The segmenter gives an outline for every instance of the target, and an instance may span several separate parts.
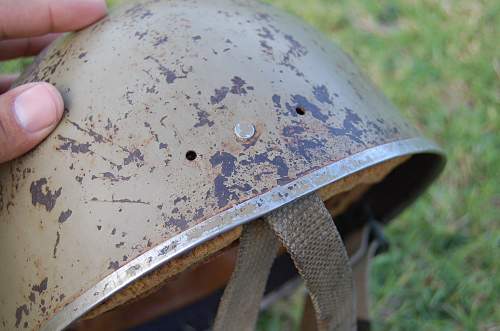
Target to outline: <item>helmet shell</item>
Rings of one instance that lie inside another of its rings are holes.
[[[18,82],[46,81],[55,85],[63,95],[66,106],[64,119],[55,131],[31,153],[2,166],[0,173],[0,259],[5,267],[0,276],[0,325],[7,329],[62,329],[97,304],[142,275],[205,241],[331,183],[383,161],[406,155],[413,156],[383,188],[383,198],[377,211],[380,217],[389,219],[415,196],[437,173],[444,162],[440,150],[403,119],[391,104],[356,67],[350,57],[321,35],[297,19],[262,3],[244,0],[182,1],[139,0],[117,8],[109,16],[85,30],[64,36],[40,56]]]

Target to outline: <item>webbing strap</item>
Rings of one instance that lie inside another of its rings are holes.
[[[330,214],[317,194],[311,194],[266,215],[264,219],[280,239],[282,244],[287,250],[304,281],[316,314],[317,330],[321,331],[332,330],[355,330],[355,306],[352,273],[347,254]],[[263,246],[263,237],[249,238],[256,231],[250,230],[264,223],[257,221],[245,226],[244,232],[248,234],[248,238],[243,238],[246,244],[241,244],[236,268],[222,298],[213,331],[232,330],[250,330],[254,328],[260,300],[270,268],[269,258],[274,260],[275,251],[251,248],[253,246]],[[256,269],[251,270],[251,275],[243,274],[252,268],[243,268],[239,265],[255,265],[256,261],[266,261],[269,265],[264,271]],[[277,243],[271,231],[269,231],[271,239],[265,239]],[[257,282],[265,283],[253,288]],[[246,258],[252,261],[239,261]],[[248,282],[251,277],[252,283]]]
[[[350,262],[352,269],[353,278],[355,286],[356,297],[357,327],[358,331],[367,331],[370,329],[369,302],[369,290],[368,283],[369,269],[379,243],[379,238],[374,238],[370,243],[370,238],[371,228],[369,224],[360,230],[352,233],[344,240],[347,251],[350,256]],[[307,299],[304,304],[304,308],[300,330],[305,331],[316,331],[316,327],[315,316],[311,301]]]
[[[222,297],[217,314],[213,329],[215,331],[233,331],[237,330],[246,331],[254,330],[259,310],[267,279],[274,259],[279,248],[279,244],[273,232],[265,222],[258,220],[244,226],[240,241],[238,254],[235,268]]]

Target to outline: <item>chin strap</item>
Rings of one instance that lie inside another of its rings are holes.
[[[311,311],[309,319],[308,330],[328,331],[333,330],[356,330],[356,306],[352,270],[346,250],[330,214],[319,197],[314,193],[270,213],[261,220],[254,221],[244,226],[235,269],[221,299],[213,330],[217,331],[254,330],[266,282],[280,243],[286,248],[303,280],[308,291]]]
[[[368,221],[363,228],[353,232],[344,240],[345,245],[349,256],[352,269],[356,295],[357,327],[357,331],[370,331],[371,325],[369,311],[370,304],[369,285],[369,273],[373,257],[388,250],[389,244],[383,234],[381,224],[373,218],[372,214],[368,213]],[[314,312],[311,301],[307,299],[304,305],[304,311],[301,324],[301,330],[306,331],[315,330],[314,321]]]
[[[266,283],[271,267],[277,253],[279,247],[279,243],[276,239],[275,235],[265,223],[261,221],[256,221],[244,226],[240,241],[238,255],[233,273],[226,287],[219,306],[213,330],[233,330],[250,331],[254,329]]]

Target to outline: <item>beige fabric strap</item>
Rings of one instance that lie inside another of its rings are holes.
[[[347,254],[330,214],[317,194],[312,194],[268,214],[264,219],[280,239],[292,258],[297,269],[304,280],[316,315],[317,331],[336,330],[355,330],[355,308],[352,273]],[[264,247],[264,236],[252,238],[244,238],[247,244],[240,246],[237,266],[222,298],[214,327],[214,331],[231,330],[250,330],[254,328],[260,300],[270,268],[269,259],[273,260],[277,250],[266,248],[266,250],[253,248],[248,252],[252,246]],[[249,230],[262,224],[258,221],[245,226],[248,236],[252,235],[257,231]],[[256,263],[263,260],[267,263],[265,270],[256,269]],[[276,243],[277,241],[269,230],[271,238],[266,240]],[[251,268],[243,268],[239,265],[251,265]],[[240,259],[250,259],[253,261],[240,261]],[[257,281],[264,283],[256,286]]]
[[[369,308],[370,299],[368,281],[370,266],[376,251],[379,244],[377,240],[370,241],[370,226],[367,224],[361,229],[350,234],[344,241],[350,260],[355,288],[356,298],[356,310],[358,323],[362,320],[366,322],[370,321]],[[304,303],[304,307],[300,330],[305,331],[316,331],[315,313],[309,298]],[[360,329],[358,324],[358,331]]]
[[[241,236],[236,266],[225,290],[219,306],[213,329],[215,331],[233,331],[237,330],[246,331],[250,331],[254,330],[258,315],[261,300],[264,292],[267,279],[274,259],[280,246],[274,234],[267,224],[261,220],[257,220],[245,226]]]

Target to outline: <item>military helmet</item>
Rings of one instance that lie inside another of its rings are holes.
[[[238,262],[224,293],[215,322],[215,330],[232,330],[235,315],[251,321],[244,325],[252,328],[269,270],[278,252],[287,250],[309,291],[318,329],[352,328],[355,308],[351,267],[342,240],[344,234],[375,219],[385,224],[416,198],[441,171],[445,158],[437,145],[423,137],[370,82],[342,50],[296,18],[259,2],[243,0],[139,0],[122,5],[101,21],[81,31],[65,35],[48,48],[16,82],[49,81],[62,93],[66,107],[63,121],[51,135],[32,152],[0,167],[0,260],[4,267],[0,275],[0,324],[3,329],[62,330],[81,318],[90,318],[154,292],[160,286],[238,244]]]

